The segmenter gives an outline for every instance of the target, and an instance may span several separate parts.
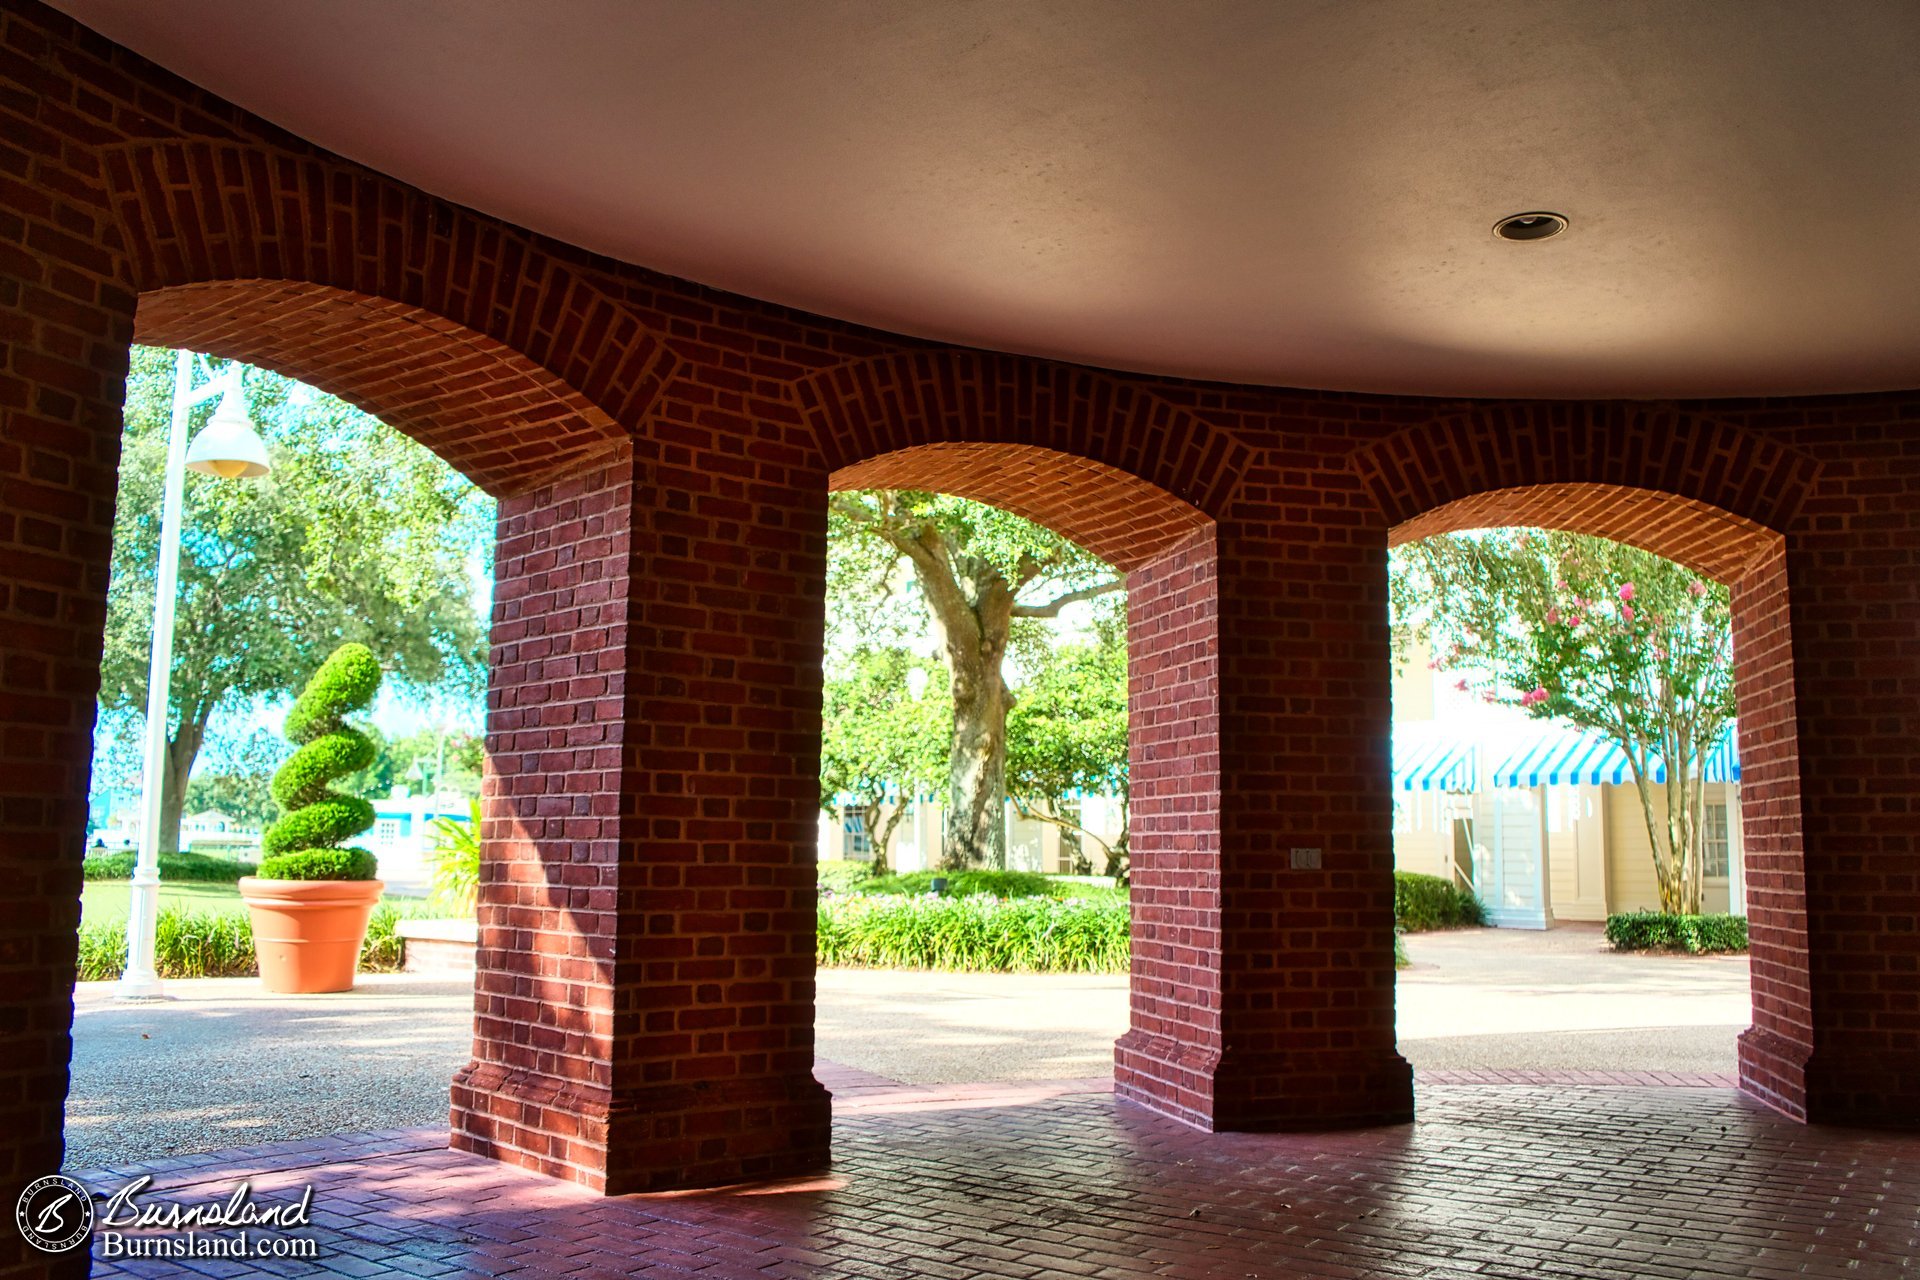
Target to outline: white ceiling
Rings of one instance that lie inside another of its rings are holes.
[[[1442,394],[1649,396],[1819,392],[1920,386],[1920,7],[1907,0],[830,0],[55,0],[88,25],[303,136],[425,189],[609,255],[757,297],[918,335],[1123,368],[1284,385]],[[1573,229],[1554,241],[1509,245],[1488,230],[1500,215],[1542,207],[1569,215]]]

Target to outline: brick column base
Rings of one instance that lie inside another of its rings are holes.
[[[569,1180],[610,1195],[720,1186],[821,1172],[829,1165],[831,1096],[813,1077],[730,1079],[652,1087],[626,1092],[615,1102],[608,1090],[581,1084],[556,1085],[552,1080],[483,1063],[471,1063],[456,1075],[452,1089],[451,1145],[455,1148]]]
[[[1167,1037],[1147,1035],[1135,1030],[1124,1034],[1116,1044],[1115,1089],[1117,1096],[1211,1132],[1270,1132],[1333,1130],[1410,1123],[1414,1113],[1412,1067],[1395,1051],[1318,1051],[1250,1054],[1183,1045]]]
[[[1740,1090],[1790,1118],[1802,1121],[1808,1120],[1808,1048],[1760,1026],[1753,1026],[1740,1035],[1737,1042],[1737,1071]]]
[[[1806,1120],[1813,1123],[1889,1130],[1920,1131],[1920,1071],[1916,1071],[1913,1056],[1888,1054],[1851,1047],[1842,1053],[1815,1052],[1808,1061],[1806,1071]]]

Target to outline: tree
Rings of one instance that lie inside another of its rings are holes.
[[[1439,668],[1481,674],[1492,683],[1485,696],[1522,707],[1537,718],[1559,718],[1613,741],[1626,755],[1649,832],[1663,912],[1699,913],[1703,872],[1704,814],[1703,760],[1728,729],[1734,713],[1729,592],[1666,559],[1605,539],[1558,532],[1497,530],[1485,533],[1433,537],[1396,550],[1392,586],[1397,638],[1428,637]],[[1664,816],[1655,802],[1655,775],[1663,770]]]
[[[1008,720],[1008,777],[1010,794],[1022,815],[1050,823],[1100,846],[1105,874],[1123,880],[1127,870],[1129,805],[1127,679],[1123,620],[1112,610],[1099,620],[1095,643],[1063,645],[1046,650],[1022,687]],[[1071,816],[1070,796],[1074,793],[1117,795],[1124,818],[1118,838],[1109,844]]]
[[[825,688],[822,749],[822,807],[837,816],[843,796],[858,811],[871,841],[875,875],[888,874],[888,851],[894,832],[916,798],[944,782],[950,709],[944,669],[900,647],[859,649],[830,670]],[[924,686],[916,692],[911,672],[923,672]]]
[[[1121,589],[1113,569],[1057,534],[1009,513],[961,498],[917,492],[884,490],[834,495],[831,509],[836,550],[829,589],[861,591],[884,603],[902,560],[907,564],[932,620],[949,675],[953,715],[948,755],[948,804],[941,862],[950,870],[983,864],[1005,868],[1006,722],[1014,698],[1003,670],[1018,621],[1057,618],[1067,605]]]
[[[215,713],[299,686],[344,641],[367,643],[382,666],[413,688],[449,684],[476,691],[484,679],[484,628],[474,606],[474,579],[489,553],[492,503],[430,452],[342,402],[269,372],[248,372],[249,406],[273,452],[274,473],[258,481],[223,481],[188,473],[160,835],[162,850],[176,849],[187,783]],[[130,374],[115,526],[101,700],[108,715],[136,715],[146,703],[173,353],[136,347]]]

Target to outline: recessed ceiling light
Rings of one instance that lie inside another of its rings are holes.
[[[1566,231],[1570,223],[1565,216],[1554,212],[1535,211],[1511,215],[1497,221],[1492,229],[1495,236],[1506,240],[1520,242],[1544,240]]]

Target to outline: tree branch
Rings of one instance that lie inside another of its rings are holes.
[[[1099,597],[1121,589],[1123,582],[1117,578],[1106,582],[1068,592],[1043,605],[1028,605],[1016,604],[1013,611],[1014,617],[1038,619],[1058,617],[1062,610],[1070,604]]]
[[[849,494],[835,493],[829,496],[831,509],[846,518],[862,524],[875,525],[882,523],[881,519],[872,509]]]

